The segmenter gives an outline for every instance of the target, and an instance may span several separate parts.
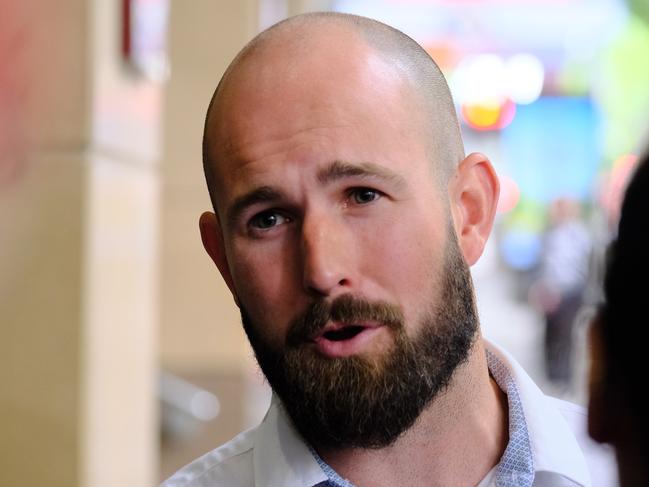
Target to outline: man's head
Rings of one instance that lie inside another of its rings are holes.
[[[499,186],[489,162],[480,153],[465,157],[449,90],[437,66],[415,42],[392,28],[368,19],[339,14],[315,14],[290,19],[261,34],[238,55],[226,72],[209,107],[204,136],[204,162],[215,213],[201,216],[201,232],[206,249],[217,265],[241,309],[244,324],[261,366],[301,432],[314,443],[381,447],[394,439],[451,379],[452,373],[469,353],[477,328],[468,266],[478,260],[491,227]],[[376,422],[350,419],[346,434],[337,428],[339,416],[359,399]],[[395,430],[372,436],[370,431],[404,413],[406,417]],[[300,405],[319,410],[317,425],[300,419]],[[397,410],[397,403],[412,402],[410,411]]]

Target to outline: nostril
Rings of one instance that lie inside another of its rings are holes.
[[[349,279],[340,277],[341,272],[337,272],[333,270],[320,268],[318,269],[311,267],[305,272],[304,279],[304,287],[309,290],[310,293],[319,296],[329,296],[337,292],[337,289],[349,287],[351,282]]]

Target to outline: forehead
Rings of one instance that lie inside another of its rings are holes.
[[[349,153],[330,153],[325,163],[337,159],[369,160],[373,155],[382,151],[391,152],[405,140],[421,136],[424,123],[410,80],[403,71],[389,64],[359,38],[332,36],[327,49],[314,51],[315,47],[302,44],[295,49],[288,47],[288,51],[277,46],[272,49],[267,46],[251,55],[232,71],[217,98],[206,132],[209,142],[210,159],[216,163],[214,168],[219,194],[229,193],[233,175],[243,176],[251,162],[263,159],[290,146],[301,146],[301,153],[318,152],[320,146]]]

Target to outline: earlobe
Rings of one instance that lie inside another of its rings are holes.
[[[449,194],[452,206],[452,212],[459,244],[467,264],[473,265],[481,255],[493,225],[499,194],[499,183],[495,172],[489,160],[485,155],[478,153],[472,153],[461,162],[454,177],[449,184]]]
[[[220,224],[215,214],[211,212],[204,212],[199,219],[199,225],[202,242],[205,249],[208,254],[217,267],[232,294],[236,304],[239,306],[239,301],[235,289],[226,256],[224,242]]]

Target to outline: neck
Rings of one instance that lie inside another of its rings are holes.
[[[478,338],[472,348],[468,360],[457,369],[448,388],[439,394],[421,414],[413,426],[388,447],[379,449],[344,448],[332,449],[317,449],[321,457],[343,477],[348,479],[356,486],[410,485],[443,486],[475,486],[497,464],[503,453],[508,441],[508,419],[507,398],[489,375],[482,338]]]

